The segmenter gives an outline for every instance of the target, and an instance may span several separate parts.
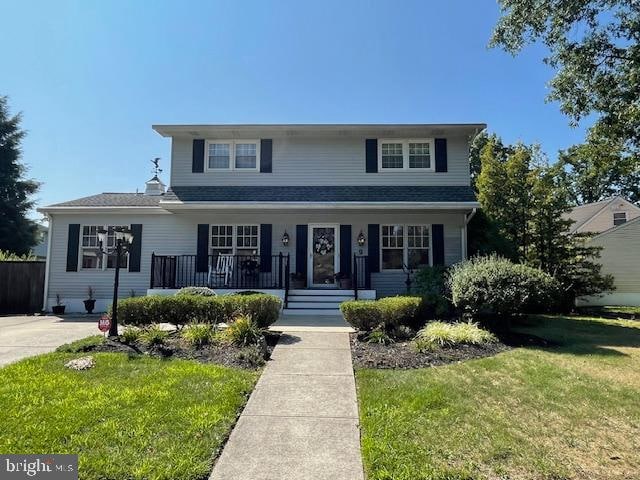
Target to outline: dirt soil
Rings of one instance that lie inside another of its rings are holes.
[[[99,352],[112,352],[127,353],[133,355],[141,355],[145,354],[161,358],[175,358],[195,360],[204,363],[213,363],[231,367],[235,367],[247,369],[256,369],[262,367],[270,357],[279,337],[277,333],[269,332],[261,344],[240,347],[224,342],[218,342],[214,344],[200,347],[194,347],[187,344],[176,335],[171,335],[163,345],[148,347],[138,342],[130,344],[111,339],[107,339],[104,344],[93,347],[90,351]]]

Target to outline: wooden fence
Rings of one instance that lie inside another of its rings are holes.
[[[43,300],[45,269],[45,261],[2,261],[0,264],[0,314],[27,313],[32,313],[41,311],[43,306]]]

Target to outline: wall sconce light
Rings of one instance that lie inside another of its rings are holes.
[[[357,242],[360,247],[364,246],[366,240],[362,230],[361,230],[357,238]]]
[[[284,247],[288,246],[289,242],[289,236],[285,229],[285,231],[283,235],[281,240]]]

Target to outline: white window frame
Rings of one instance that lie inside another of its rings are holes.
[[[214,226],[232,227],[232,247],[223,247],[226,248],[231,248],[232,252],[231,255],[237,255],[238,246],[237,243],[237,228],[241,226],[242,227],[257,227],[257,247],[255,248],[256,252],[255,256],[260,256],[261,231],[260,224],[245,223],[241,223],[235,224],[225,223],[227,224],[211,224],[209,227],[209,254],[212,255],[213,248],[218,249],[222,247],[214,247],[212,244],[212,238],[213,234],[212,231]],[[250,249],[243,246],[239,249],[246,250]]]
[[[614,227],[615,226],[619,226],[624,224],[627,223],[628,219],[627,218],[627,213],[626,211],[622,211],[620,212],[613,212],[613,216],[612,218]],[[616,215],[622,215],[624,216],[624,220],[622,223],[616,224]]]
[[[260,172],[260,140],[252,139],[243,140],[241,139],[230,140],[224,139],[211,139],[205,141],[204,163],[205,171],[212,172],[230,171],[245,172]],[[230,149],[229,168],[209,168],[209,146],[213,144],[229,144]],[[256,144],[256,168],[236,168],[236,144]]]
[[[428,247],[429,253],[429,266],[433,266],[433,254],[432,241],[433,239],[431,226],[430,224],[410,223],[403,224],[399,223],[393,223],[389,224],[381,224],[379,228],[379,263],[381,271],[390,272],[402,272],[403,268],[397,269],[383,268],[383,249],[395,249],[391,248],[383,247],[383,227],[401,226],[403,229],[403,265],[408,265],[409,254],[408,237],[408,227],[413,226],[426,227],[429,235],[429,243]]]
[[[377,152],[378,156],[378,172],[390,173],[395,172],[435,172],[435,143],[433,138],[422,138],[420,139],[379,139]],[[429,147],[431,166],[428,168],[409,168],[409,143],[428,143]],[[403,168],[384,168],[382,162],[382,145],[386,143],[402,143],[403,161]]]
[[[109,255],[105,253],[101,254],[101,266],[97,268],[86,268],[82,266],[83,252],[84,249],[96,249],[99,247],[85,247],[82,245],[83,241],[85,227],[96,227],[98,230],[103,229],[108,231],[109,228],[120,227],[125,227],[130,229],[131,225],[111,225],[89,224],[80,224],[80,235],[78,261],[78,270],[86,271],[90,272],[112,270],[116,267],[108,267],[107,264]],[[124,255],[126,261],[126,265],[120,267],[120,269],[128,269],[129,265],[129,252],[127,251]],[[103,245],[103,248],[107,248],[107,245]]]

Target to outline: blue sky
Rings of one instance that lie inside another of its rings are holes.
[[[151,176],[149,159],[161,156],[167,180],[171,144],[151,130],[151,124],[177,123],[415,123],[484,122],[507,142],[539,142],[553,161],[559,150],[583,140],[584,128],[572,129],[556,104],[545,103],[546,84],[554,73],[542,63],[544,49],[532,46],[515,58],[486,46],[499,12],[495,0],[399,1],[204,1],[60,1],[52,2],[7,2],[2,6],[4,42],[0,94],[9,95],[12,111],[23,111],[23,127],[29,131],[22,149],[32,177],[43,182],[37,204],[44,205],[105,191],[136,191]]]

